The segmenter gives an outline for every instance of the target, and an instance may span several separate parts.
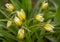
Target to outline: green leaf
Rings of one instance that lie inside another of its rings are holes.
[[[1,34],[6,37],[9,38],[16,40],[17,40],[16,37],[9,33],[1,29],[0,31],[0,35]]]
[[[56,25],[60,25],[60,6],[58,6],[56,12],[55,16],[54,21]]]
[[[60,0],[50,0],[56,3],[54,4],[60,5]]]
[[[36,5],[32,11],[30,17],[30,18],[34,17],[38,12],[39,14],[39,12],[41,5],[41,3],[45,0],[38,0],[38,1]]]
[[[28,10],[28,14],[31,10],[32,8],[32,0],[22,0],[22,4],[24,7],[27,12]]]
[[[24,10],[25,10],[27,18],[29,18],[31,10],[32,10],[32,0],[22,0],[19,2],[21,2]]]
[[[0,9],[1,14],[2,12],[2,17],[4,15],[8,20],[9,18],[6,13],[5,11],[4,13],[4,11]]]
[[[56,10],[56,14],[55,15],[54,21],[56,25],[60,25],[59,21],[60,23],[60,0],[50,0],[55,3]]]
[[[58,42],[58,40],[54,37],[50,35],[51,36],[46,36],[46,38],[53,42]]]

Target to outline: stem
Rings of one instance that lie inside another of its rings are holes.
[[[32,28],[37,26],[41,27],[42,25],[39,24],[41,23],[34,25],[28,28]]]
[[[9,21],[6,19],[0,19],[0,21]]]
[[[32,31],[28,29],[26,29],[28,28],[23,26],[23,28],[30,32]]]

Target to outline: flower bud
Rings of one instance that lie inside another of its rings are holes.
[[[20,28],[22,29],[19,29],[17,37],[20,39],[24,39],[24,29]]]
[[[44,10],[48,7],[48,3],[46,3],[45,0],[42,4],[41,9]]]
[[[45,28],[46,31],[55,32],[53,30],[54,28],[55,27],[50,24],[45,24],[44,28]]]
[[[37,21],[43,22],[44,20],[43,16],[40,15],[42,14],[37,14],[35,18]]]
[[[12,21],[10,19],[7,23],[7,27],[10,27],[12,25]]]
[[[19,18],[15,16],[14,21],[15,22],[17,26],[21,26],[22,22]]]
[[[11,4],[8,3],[6,4],[5,5],[8,11],[13,11],[14,10],[14,6]]]
[[[23,10],[22,8],[21,11],[17,11],[17,15],[21,20],[25,20],[26,16],[24,11]]]

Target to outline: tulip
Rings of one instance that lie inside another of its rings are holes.
[[[37,14],[35,18],[37,21],[43,22],[44,20],[43,16],[41,14]]]
[[[24,29],[20,28],[22,29],[19,29],[17,37],[20,39],[24,39]]]
[[[54,28],[55,27],[50,24],[45,24],[44,28],[45,28],[46,31],[55,32],[53,30]]]
[[[26,18],[25,12],[24,12],[22,8],[21,11],[17,11],[17,15],[21,20],[25,20]]]
[[[14,10],[14,6],[11,4],[8,3],[6,4],[5,5],[8,11],[13,11]]]
[[[21,26],[22,22],[19,18],[15,16],[14,21],[15,22],[17,26]]]

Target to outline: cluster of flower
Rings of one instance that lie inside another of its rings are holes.
[[[20,10],[22,11],[16,11],[17,16],[14,17],[14,22],[15,22],[17,26],[22,26],[22,21],[26,19],[26,15],[23,9]],[[54,26],[50,25],[52,24],[47,23],[43,26],[46,31],[55,32],[53,30]],[[22,28],[20,28],[18,32],[18,35],[17,35],[19,39],[23,39],[24,37],[24,29]],[[35,16],[35,20],[41,22],[45,21],[44,20],[43,16],[39,13]],[[13,11],[15,9],[13,5],[8,3],[5,5],[8,11]],[[46,3],[45,0],[42,4],[41,9],[44,10],[48,7],[48,3]],[[12,21],[10,19],[7,23],[7,27],[10,27],[12,23]]]

